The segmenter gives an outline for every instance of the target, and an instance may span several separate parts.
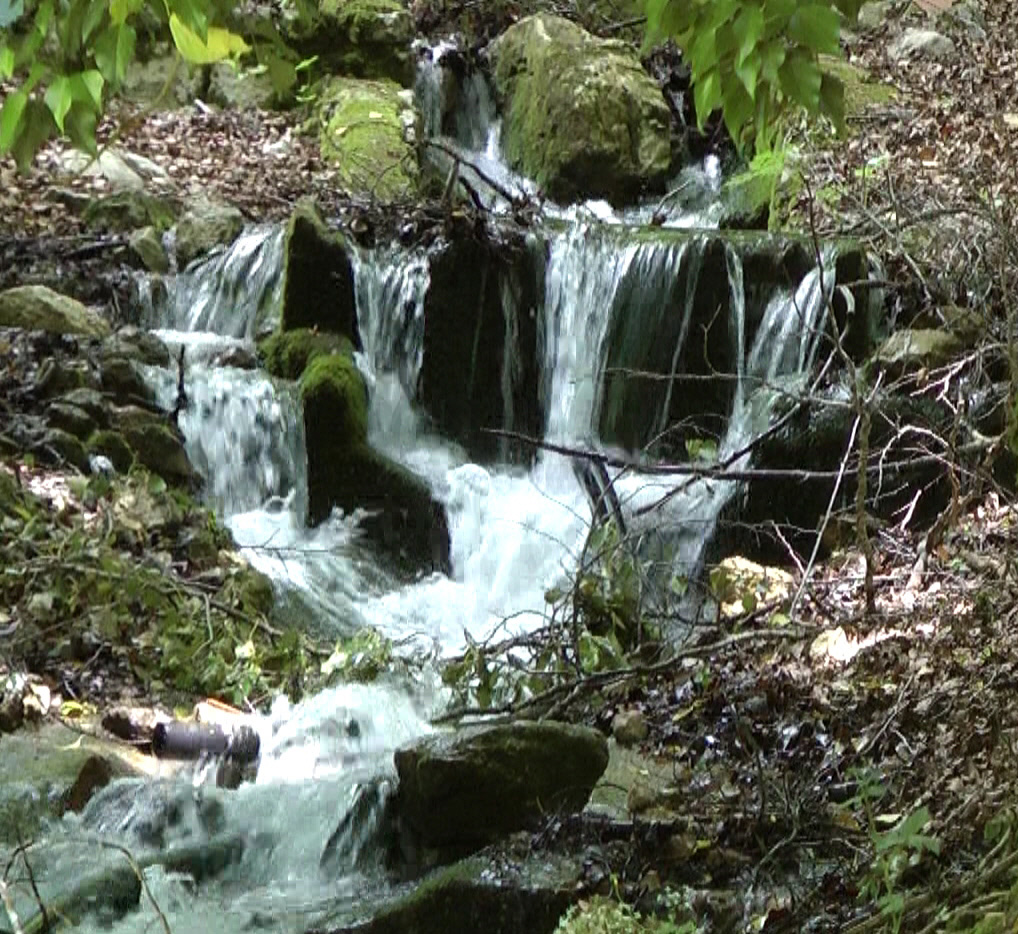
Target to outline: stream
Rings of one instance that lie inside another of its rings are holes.
[[[214,364],[223,349],[247,347],[279,318],[284,242],[281,227],[250,227],[229,249],[176,277],[150,324],[173,351],[184,345],[189,406],[180,417],[189,455],[206,482],[206,495],[250,561],[274,581],[283,611],[321,635],[346,636],[367,625],[394,639],[444,656],[491,634],[507,620],[510,631],[524,631],[545,621],[545,593],[572,573],[589,524],[590,508],[569,458],[541,450],[530,465],[472,462],[457,442],[437,434],[415,396],[424,350],[424,308],[430,273],[428,253],[388,244],[358,251],[354,263],[357,316],[364,349],[357,358],[370,389],[370,443],[423,477],[447,509],[453,571],[408,581],[381,564],[358,529],[358,515],[334,514],[314,529],[306,525],[307,485],[302,418],[295,387],[271,380],[264,372]],[[323,920],[365,915],[387,889],[379,874],[351,865],[323,874],[318,863],[325,843],[349,807],[358,782],[392,774],[392,749],[425,733],[444,698],[435,683],[346,685],[251,719],[263,739],[258,779],[229,793],[213,787],[206,775],[116,782],[53,829],[35,865],[44,898],[104,862],[123,861],[121,852],[81,842],[101,839],[144,851],[242,837],[244,855],[206,884],[157,865],[145,871],[147,884],[174,934],[254,930],[304,931]],[[618,213],[602,203],[550,209],[531,246],[544,256],[544,294],[538,310],[540,393],[547,441],[597,447],[608,396],[604,376],[612,341],[626,342],[634,365],[646,351],[639,340],[655,342],[662,308],[684,308],[671,358],[677,375],[686,344],[697,339],[690,322],[705,238],[716,219],[708,202],[706,210],[675,209],[659,229],[646,226],[654,204]],[[730,248],[725,257],[734,384],[717,458],[748,466],[743,447],[768,425],[776,386],[799,386],[816,361],[815,335],[827,304],[816,269],[791,291],[775,290],[750,314],[741,258]],[[633,520],[645,554],[683,576],[695,577],[719,515],[736,491],[734,482],[691,482],[648,518]],[[510,189],[528,190],[501,162],[491,96],[480,83],[467,92],[448,141]],[[674,490],[675,479],[631,469],[615,479],[624,511],[632,516]],[[416,88],[422,114],[441,114],[441,83],[431,57],[423,61]],[[157,919],[145,894],[141,909],[118,920],[95,918],[95,930],[149,932]],[[167,409],[175,399],[177,370],[152,368],[147,374]],[[712,161],[683,171],[707,192],[717,188],[718,165]],[[651,429],[667,418],[664,410],[645,414]],[[514,424],[508,393],[503,425]]]

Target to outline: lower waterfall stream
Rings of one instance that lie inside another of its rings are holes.
[[[220,351],[245,347],[278,307],[283,238],[276,227],[246,231],[230,250],[177,277],[156,331],[173,351],[184,345],[189,405],[179,420],[192,461],[205,479],[205,493],[249,559],[273,580],[285,609],[321,634],[349,635],[364,625],[445,655],[489,634],[507,618],[521,629],[544,620],[544,593],[572,571],[589,522],[589,506],[568,457],[542,450],[529,466],[472,463],[461,448],[435,431],[413,397],[422,358],[424,303],[430,277],[427,254],[385,246],[358,253],[354,266],[358,321],[364,348],[358,360],[370,388],[370,440],[377,448],[419,473],[448,510],[452,575],[435,573],[407,582],[380,565],[357,529],[358,515],[334,515],[314,529],[304,522],[307,483],[301,410],[294,386],[273,381],[260,370],[218,365]],[[253,720],[263,742],[257,780],[229,793],[208,785],[207,778],[117,781],[99,794],[80,816],[69,816],[54,828],[35,867],[44,899],[73,879],[124,858],[117,850],[82,846],[82,840],[105,840],[137,851],[169,851],[201,841],[244,840],[243,858],[197,889],[189,878],[157,865],[145,871],[146,882],[174,934],[209,931],[212,912],[217,932],[252,930],[303,931],[325,916],[364,914],[386,886],[350,865],[324,876],[318,865],[326,841],[349,807],[358,782],[392,774],[392,749],[429,731],[428,716],[441,706],[441,692],[431,683],[338,687]],[[591,221],[548,233],[539,345],[546,440],[582,446],[597,444],[608,334],[622,304],[633,314],[655,315],[667,292],[687,290],[679,305],[689,317],[702,239],[652,241]],[[813,363],[815,334],[826,304],[815,269],[794,292],[774,292],[748,339],[742,263],[731,248],[725,258],[737,380],[718,458],[734,456],[768,424],[769,402],[753,387],[803,379]],[[645,536],[668,540],[670,559],[692,575],[721,510],[736,489],[733,483],[698,481],[658,511]],[[630,470],[616,480],[626,511],[653,503],[676,484],[667,478]],[[105,931],[150,930],[154,911],[144,897],[141,909],[113,922],[94,920]],[[176,370],[149,368],[147,374],[168,409],[176,396]],[[689,323],[684,319],[672,357],[674,371]],[[513,411],[506,401],[505,425],[513,425]]]

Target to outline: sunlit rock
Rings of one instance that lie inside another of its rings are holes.
[[[670,113],[658,84],[644,71],[634,50],[623,42],[599,39],[566,19],[541,13],[513,25],[489,47],[495,85],[505,113],[504,148],[511,165],[533,178],[554,200],[578,200],[588,197],[602,197],[621,204],[643,191],[660,187],[671,165]]]
[[[412,198],[417,190],[419,171],[414,143],[416,119],[412,94],[390,80],[331,78],[324,87],[317,103],[321,153],[327,165],[335,171],[338,183],[350,193],[388,201]]]
[[[76,300],[41,285],[27,285],[16,287],[0,292],[0,327],[18,328],[45,331],[55,334],[77,335],[91,337],[102,337],[110,332],[109,325],[100,313]]]

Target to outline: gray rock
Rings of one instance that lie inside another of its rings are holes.
[[[649,726],[641,710],[620,710],[614,717],[612,723],[612,733],[618,743],[624,746],[633,746],[645,740],[649,733]]]
[[[74,405],[61,402],[53,402],[46,409],[46,421],[51,427],[64,430],[82,440],[86,439],[97,427],[96,421],[84,410]]]
[[[932,328],[926,329],[900,329],[887,338],[874,355],[874,362],[897,373],[922,367],[928,369],[945,364],[961,351],[964,345],[961,339],[957,334],[944,330]]]
[[[59,397],[58,401],[64,404],[73,406],[87,413],[90,418],[101,428],[107,427],[110,419],[108,402],[102,394],[95,389],[85,388],[79,388],[70,391]]]
[[[190,482],[195,478],[195,474],[184,447],[183,441],[170,426],[151,423],[126,426],[123,430],[123,436],[134,451],[138,461],[154,473],[171,482]]]
[[[35,392],[43,398],[49,398],[80,389],[94,391],[99,388],[99,380],[88,362],[82,359],[59,361],[53,358],[47,358],[40,366],[34,385]]]
[[[69,432],[56,428],[50,428],[44,434],[38,445],[39,449],[44,456],[56,457],[58,461],[71,465],[84,473],[88,473],[90,469],[87,454],[83,442]]]
[[[101,367],[101,387],[116,399],[123,402],[133,399],[139,399],[149,402],[154,401],[154,392],[147,383],[134,362],[122,356],[112,356],[103,360]]]
[[[212,365],[219,367],[230,367],[247,370],[254,369],[258,366],[258,359],[256,353],[248,347],[236,345],[217,353],[212,360]]]
[[[566,201],[600,196],[617,203],[624,203],[645,189],[661,187],[671,165],[671,115],[660,88],[643,68],[636,53],[624,42],[600,39],[562,17],[540,14],[522,20],[502,34],[489,48],[496,90],[503,106],[505,151],[510,163],[530,176],[553,198]]]
[[[129,246],[147,271],[163,274],[169,271],[169,258],[163,245],[161,235],[151,226],[147,226],[132,232],[129,238]]]
[[[394,754],[399,783],[396,808],[400,817],[419,837],[424,847],[478,848],[517,830],[526,829],[548,813],[580,811],[586,804],[592,789],[608,764],[607,742],[599,732],[583,727],[549,721],[525,722],[432,735]]]
[[[0,293],[0,327],[7,327],[46,331],[51,333],[77,335],[89,337],[102,337],[109,333],[110,327],[101,314],[78,301],[41,285],[17,286]]]
[[[121,357],[147,365],[167,367],[171,362],[171,355],[165,343],[153,334],[131,325],[120,328],[115,334],[103,341],[102,354],[104,359]]]
[[[920,58],[930,60],[942,60],[952,58],[956,50],[955,43],[949,38],[931,29],[908,28],[889,46],[888,53],[894,60],[903,60],[911,58]]]
[[[178,266],[183,269],[194,260],[218,246],[228,246],[242,231],[245,223],[243,215],[237,207],[200,200],[192,204],[178,222],[176,230],[176,255]]]

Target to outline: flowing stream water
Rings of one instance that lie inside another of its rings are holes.
[[[530,467],[473,464],[457,444],[436,434],[413,396],[422,364],[425,298],[430,280],[428,254],[386,245],[357,253],[354,264],[357,314],[364,349],[358,360],[370,388],[370,440],[377,448],[421,474],[447,509],[453,572],[399,581],[380,565],[358,531],[358,515],[334,515],[314,529],[304,522],[307,485],[302,418],[294,387],[271,380],[261,371],[215,365],[218,353],[250,342],[279,316],[284,233],[272,226],[251,228],[227,251],[176,277],[155,326],[172,349],[184,344],[189,407],[180,418],[189,453],[206,482],[207,496],[252,563],[271,577],[287,610],[320,633],[348,635],[365,625],[445,654],[489,634],[507,618],[520,630],[544,620],[545,592],[574,570],[591,515],[569,457],[540,452]],[[391,773],[393,748],[429,730],[427,718],[442,703],[441,693],[429,683],[340,687],[253,720],[264,744],[257,780],[229,793],[208,787],[204,779],[117,782],[98,796],[80,817],[65,818],[36,866],[45,892],[122,854],[81,847],[82,838],[112,840],[141,851],[243,836],[244,857],[196,892],[188,879],[161,868],[146,871],[147,880],[174,933],[251,930],[304,931],[327,911],[361,909],[382,883],[351,864],[320,872],[321,849],[351,803],[356,783]],[[646,236],[644,207],[623,217],[590,205],[562,211],[538,235],[547,254],[538,346],[546,440],[596,447],[609,333],[618,316],[639,316],[639,330],[652,337],[665,307],[685,308],[672,356],[674,371],[681,365],[703,237]],[[826,302],[815,270],[793,292],[772,294],[752,339],[747,338],[744,268],[731,248],[725,258],[736,383],[718,458],[745,465],[742,449],[769,421],[769,385],[802,380],[814,362],[817,332]],[[620,473],[616,482],[625,510],[631,515],[671,494],[642,530],[648,550],[693,573],[721,510],[735,492],[735,484],[694,482],[675,494],[676,480],[638,469]],[[482,85],[470,85],[448,142],[474,154],[506,186],[524,187],[498,160],[497,127]],[[417,90],[434,134],[443,123],[438,79],[425,60]],[[143,908],[114,923],[114,931],[149,931],[156,916],[144,898]],[[176,394],[176,372],[154,368],[148,375],[168,407]],[[677,213],[668,218],[672,228],[710,225],[709,216]]]

